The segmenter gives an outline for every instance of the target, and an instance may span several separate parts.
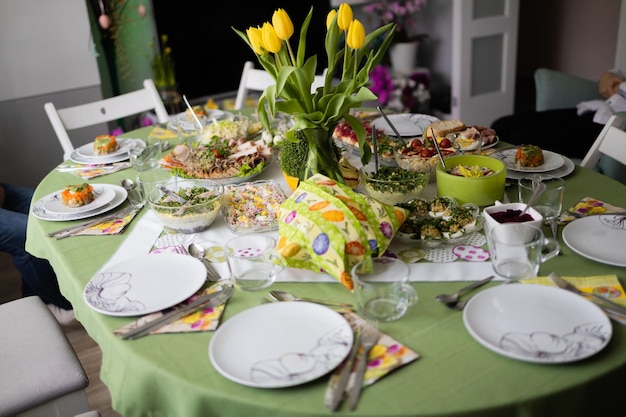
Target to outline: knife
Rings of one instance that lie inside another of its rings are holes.
[[[352,349],[349,354],[341,365],[341,370],[339,375],[333,374],[330,378],[326,391],[324,405],[332,411],[336,411],[344,396],[345,389],[346,389],[360,344],[361,329],[359,326],[355,331]]]
[[[124,334],[119,337],[124,340],[129,339],[135,339],[148,334],[154,330],[188,315],[200,309],[210,307],[216,307],[226,302],[232,293],[232,286],[227,286],[222,290],[210,293],[202,296],[193,302],[183,307],[174,310],[154,320],[137,327]]]

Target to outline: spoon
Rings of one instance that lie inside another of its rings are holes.
[[[441,152],[433,129],[431,127],[431,132],[433,140],[433,143],[440,160],[442,164],[443,170],[447,172],[448,171],[446,165],[444,158]]]
[[[202,124],[196,114],[185,95],[183,93],[183,98],[185,103],[188,108],[193,116],[198,126],[200,132],[202,132],[203,128]]]
[[[522,215],[525,214],[530,207],[545,190],[547,187],[545,183],[542,182],[538,182],[532,194],[525,207],[521,213]]]
[[[174,192],[174,191],[168,189],[161,184],[158,184],[156,187],[171,198],[176,202],[182,204],[188,203],[187,202],[187,200],[182,197]]]
[[[218,281],[222,278],[213,267],[208,259],[205,258],[205,249],[201,246],[195,243],[191,243],[188,247],[188,251],[191,256],[201,261],[207,270],[207,276],[208,280],[214,282]]]
[[[459,302],[459,298],[464,294],[489,282],[495,277],[492,275],[480,281],[474,282],[460,289],[456,293],[450,294],[440,294],[435,297],[437,300],[445,304],[449,307],[454,308]]]
[[[381,106],[377,106],[377,108],[379,112],[383,117],[389,126],[393,131],[398,138],[402,143],[402,144],[406,144],[406,142],[405,141],[396,128],[387,116],[385,112],[383,110]]]
[[[129,200],[133,205],[143,204],[142,198],[140,194],[136,189],[136,185],[130,178],[126,178],[121,181],[122,187],[127,191]]]
[[[348,307],[351,308],[352,306],[351,304],[334,302],[330,302],[316,299],[296,297],[296,296],[290,293],[276,290],[271,290],[270,294],[273,298],[279,301],[305,301],[330,306]]]

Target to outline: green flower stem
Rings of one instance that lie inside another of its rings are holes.
[[[335,146],[332,137],[334,126],[330,129],[318,128],[311,128],[299,130],[297,136],[301,139],[306,139],[308,146],[308,155],[305,169],[300,174],[300,179],[304,180],[317,173],[323,174],[337,182],[346,183],[339,167],[339,161]]]

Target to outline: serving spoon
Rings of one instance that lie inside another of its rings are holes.
[[[213,267],[208,259],[205,258],[206,251],[203,247],[195,243],[191,243],[188,247],[188,253],[193,257],[200,260],[206,268],[207,272],[207,280],[214,282],[218,281],[222,278]]]
[[[354,307],[350,304],[346,303],[332,302],[314,299],[301,297],[297,297],[290,293],[284,291],[272,290],[270,292],[270,296],[279,301],[305,301],[329,306],[346,307],[351,308]]]
[[[539,182],[536,186],[531,196],[523,210],[522,209],[521,215],[525,214],[531,206],[544,191],[546,190],[547,186],[544,182]]]
[[[188,201],[173,191],[167,188],[161,184],[158,184],[156,187],[171,198],[176,202],[182,204],[188,203],[186,202]]]
[[[127,191],[129,200],[131,204],[135,205],[139,205],[143,203],[142,198],[140,194],[137,190],[137,186],[130,178],[126,178],[121,181],[122,187]]]

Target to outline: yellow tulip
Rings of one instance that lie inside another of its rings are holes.
[[[353,19],[353,12],[350,6],[346,3],[342,3],[339,7],[338,16],[337,22],[340,29],[344,31],[347,31]]]
[[[274,28],[269,22],[265,22],[261,29],[262,35],[262,39],[263,47],[268,51],[272,53],[278,53],[281,49],[282,45],[282,41],[278,37]]]
[[[327,16],[326,23],[327,30],[330,30],[331,25],[335,16],[336,16],[337,12],[335,9],[331,9]]]
[[[365,30],[363,24],[359,20],[355,19],[350,23],[347,35],[347,40],[348,46],[354,49],[359,49],[364,46],[365,40]]]
[[[249,40],[255,53],[262,56],[263,51],[262,47],[263,47],[262,33],[260,28],[256,27],[249,27],[246,31]]]
[[[274,13],[272,17],[272,23],[276,33],[279,39],[283,40],[287,40],[293,35],[294,31],[294,27],[292,22],[289,16],[284,9],[277,9]]]

